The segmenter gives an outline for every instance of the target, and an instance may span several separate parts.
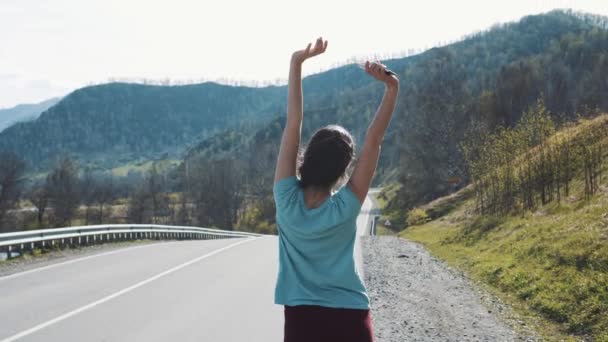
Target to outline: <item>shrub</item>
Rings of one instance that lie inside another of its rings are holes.
[[[418,208],[414,208],[408,212],[406,222],[408,226],[411,226],[423,224],[429,221],[430,220],[425,210]]]

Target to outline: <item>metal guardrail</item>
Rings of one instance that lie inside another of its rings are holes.
[[[184,226],[151,225],[139,224],[118,224],[114,225],[103,225],[81,226],[51,229],[33,230],[14,232],[0,234],[0,249],[4,249],[9,259],[13,251],[32,250],[37,247],[53,246],[57,243],[61,245],[84,245],[114,241],[145,239],[213,239],[247,237],[258,237],[263,235],[253,233]]]
[[[375,215],[372,218],[372,220],[370,228],[370,234],[371,236],[375,236],[376,234],[376,228],[377,222],[380,217],[381,216]]]

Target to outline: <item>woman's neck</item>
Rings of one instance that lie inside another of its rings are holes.
[[[323,189],[308,187],[303,190],[304,192],[304,198],[306,206],[310,209],[318,208],[331,194],[330,189]]]

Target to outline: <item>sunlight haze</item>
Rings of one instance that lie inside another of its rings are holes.
[[[286,77],[289,57],[293,50],[304,47],[306,43],[321,35],[330,41],[326,55],[305,65],[305,74],[315,73],[343,63],[354,57],[398,56],[458,40],[469,34],[490,28],[495,23],[517,20],[525,15],[541,13],[557,8],[566,8],[608,16],[608,1],[417,1],[312,1],[300,2],[272,0],[254,1],[205,1],[183,0],[166,1],[72,0],[9,0],[0,2],[0,109],[22,103],[31,103],[66,94],[79,87],[112,79],[169,79],[187,81],[210,80],[225,81],[229,80],[278,82]]]

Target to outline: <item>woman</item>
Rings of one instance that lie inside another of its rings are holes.
[[[304,153],[301,165],[297,164],[303,115],[301,73],[303,61],[327,51],[327,42],[319,38],[314,45],[292,53],[288,85],[288,113],[276,167],[273,192],[277,210],[276,214],[279,236],[279,270],[275,293],[275,303],[285,306],[284,342],[298,341],[315,342],[329,341],[368,342],[373,340],[368,296],[355,266],[353,255],[356,232],[356,219],[366,196],[375,171],[384,134],[394,110],[399,87],[398,79],[381,64],[367,62],[364,69],[367,73],[385,84],[385,94],[366,135],[359,159],[347,184],[334,194],[330,191],[345,175],[347,168],[354,158],[354,143],[351,134],[340,126],[332,125],[319,129],[310,140]]]

